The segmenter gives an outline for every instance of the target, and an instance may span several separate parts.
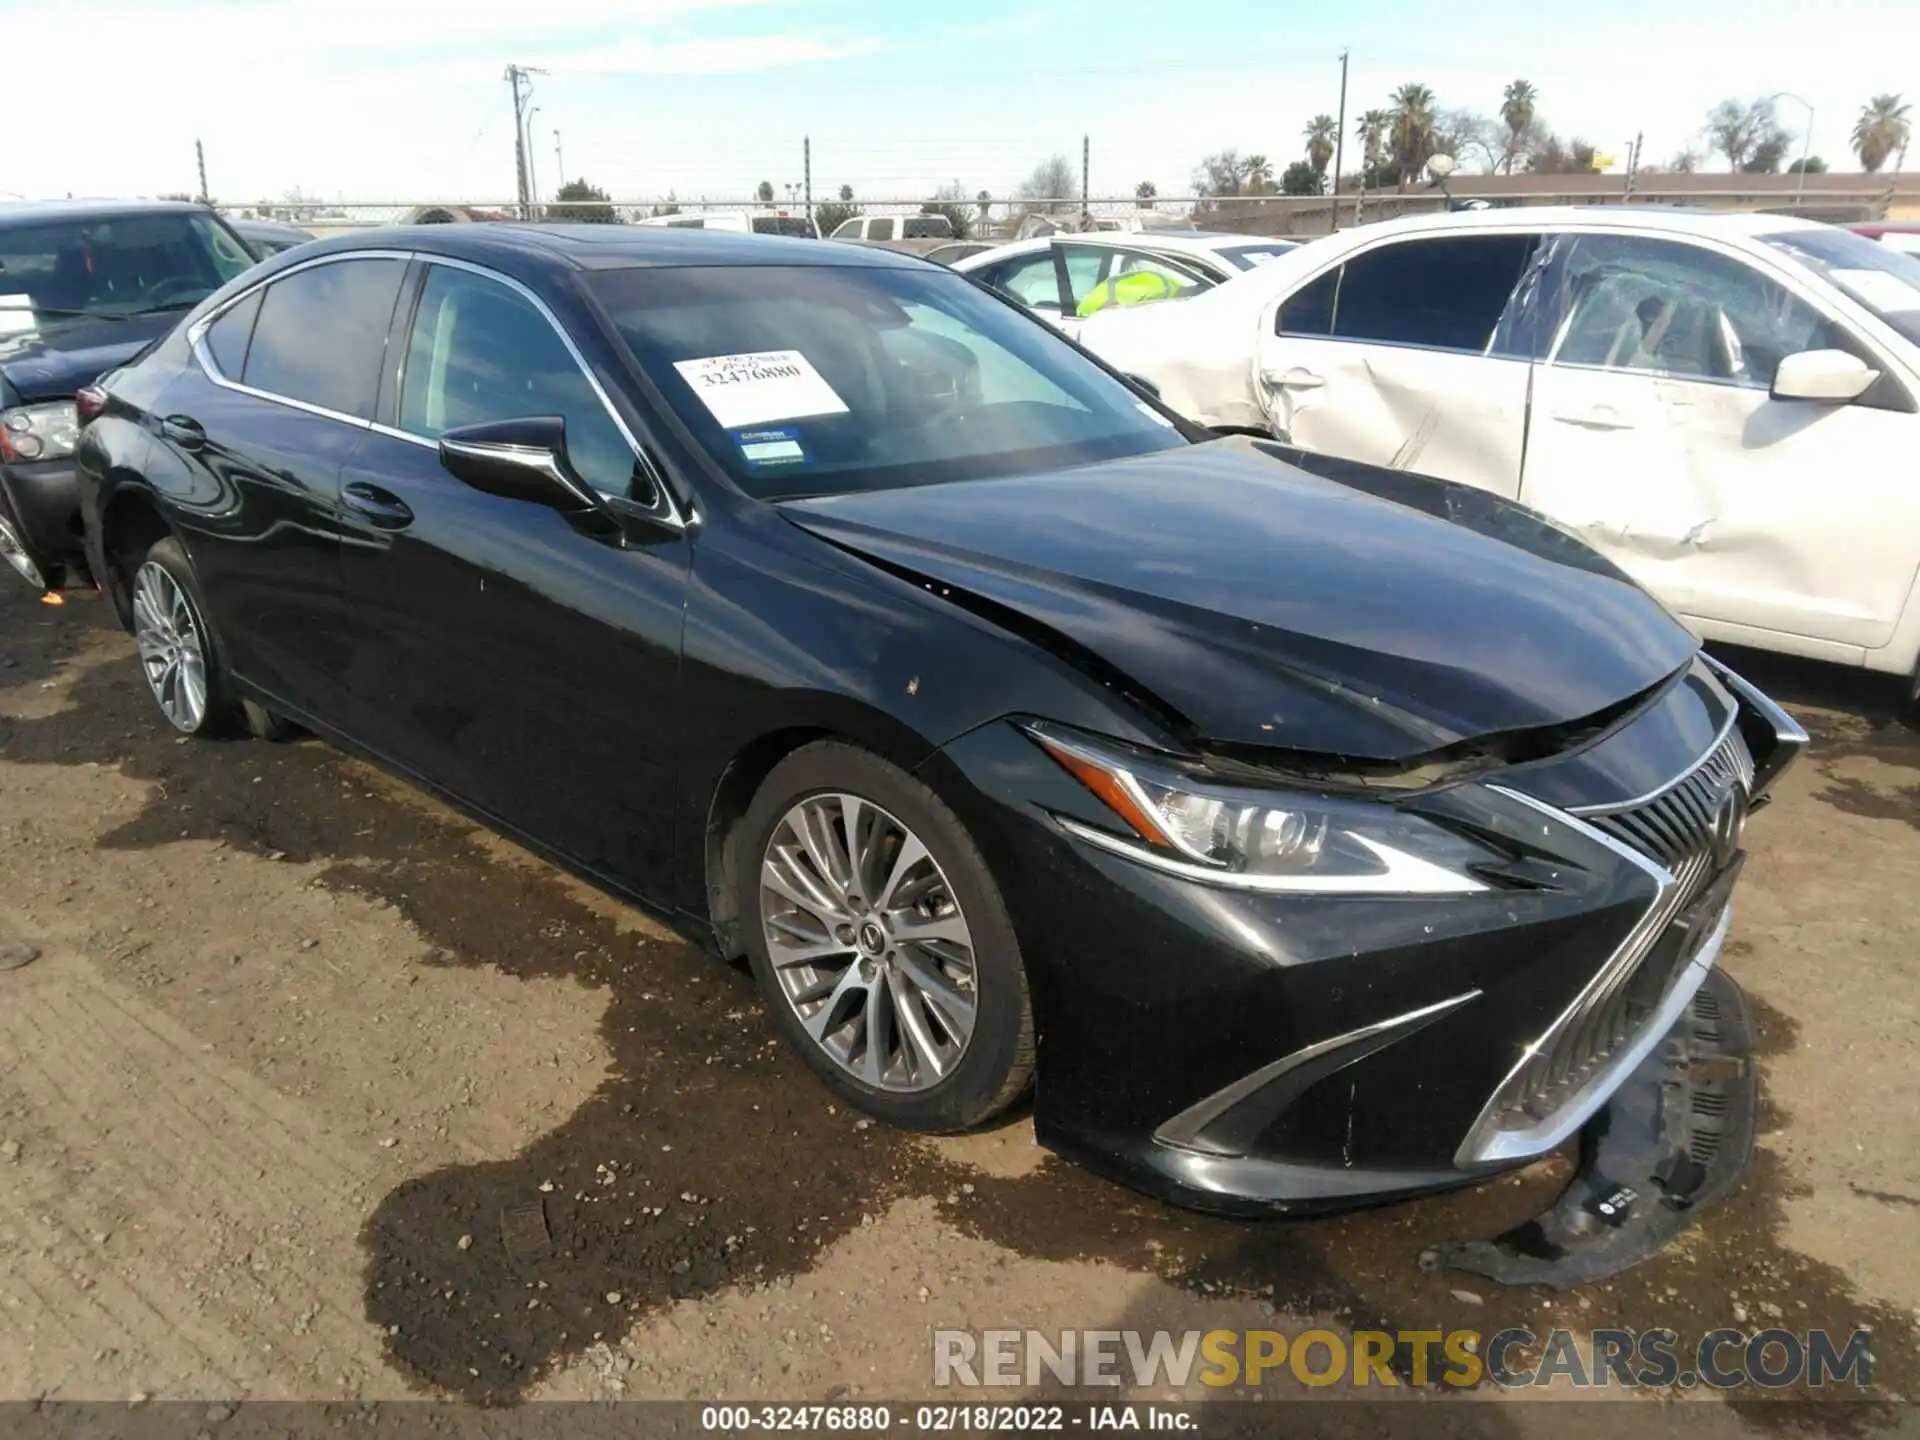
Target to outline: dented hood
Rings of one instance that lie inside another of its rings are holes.
[[[1184,720],[1196,739],[1395,762],[1482,737],[1582,720],[1641,693],[1681,667],[1696,641],[1651,598],[1584,546],[1521,508],[1479,493],[1460,512],[1387,500],[1287,465],[1242,440],[1225,440],[1054,473],[877,491],[785,502],[788,519],[846,550],[929,583],[1069,656],[1089,657]]]

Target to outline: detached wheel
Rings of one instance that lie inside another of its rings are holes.
[[[230,730],[238,715],[211,630],[205,619],[205,607],[183,549],[169,536],[154,543],[135,569],[129,585],[135,622],[134,629],[141,666],[154,699],[169,723],[186,735],[203,736]]]
[[[1035,1045],[1026,974],[1003,902],[977,849],[958,819],[928,788],[893,765],[855,746],[826,741],[800,749],[773,770],[747,812],[739,883],[755,975],[778,1028],[822,1078],[854,1106],[902,1128],[936,1133],[966,1129],[991,1119],[1023,1095],[1033,1075]]]

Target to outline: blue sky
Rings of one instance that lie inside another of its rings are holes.
[[[990,0],[933,6],[904,0],[99,0],[0,0],[0,24],[41,35],[33,66],[10,66],[6,101],[17,116],[58,115],[46,124],[16,118],[0,190],[23,195],[146,194],[193,187],[193,139],[205,140],[213,192],[224,201],[276,197],[293,188],[330,199],[503,198],[512,192],[512,122],[503,68],[510,59],[550,70],[536,81],[535,162],[543,191],[552,188],[558,128],[567,168],[624,198],[745,196],[758,181],[800,182],[802,136],[812,136],[816,199],[848,182],[865,198],[919,197],[945,181],[1004,195],[1045,155],[1064,152],[1078,165],[1081,134],[1091,135],[1093,191],[1119,195],[1148,178],[1166,195],[1188,194],[1195,161],[1226,146],[1293,160],[1307,119],[1338,104],[1338,51],[1352,47],[1348,123],[1406,79],[1428,83],[1443,104],[1494,112],[1507,79],[1532,79],[1551,124],[1622,155],[1637,130],[1656,161],[1694,142],[1706,109],[1724,97],[1792,90],[1814,105],[1813,148],[1838,166],[1853,164],[1846,140],[1857,108],[1876,91],[1904,91],[1920,105],[1920,3],[1871,0],[1736,3],[1720,0],[1605,0],[1572,8],[1515,0],[1362,0],[1310,8],[1227,0],[1191,7],[1140,0]],[[1805,108],[1783,100],[1781,119],[1802,131]]]

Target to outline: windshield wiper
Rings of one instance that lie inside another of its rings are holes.
[[[120,314],[117,318],[130,318],[153,314],[187,310],[197,305],[206,297],[202,296],[142,308]]]

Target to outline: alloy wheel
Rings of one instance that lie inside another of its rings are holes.
[[[785,813],[770,837],[760,868],[760,914],[772,970],[807,1034],[842,1069],[874,1089],[910,1093],[928,1090],[954,1072],[972,1039],[977,1010],[977,971],[971,930],[945,875],[922,841],[894,815],[852,793],[826,793],[803,798]]]
[[[138,567],[133,586],[135,634],[143,669],[155,699],[170,722],[180,731],[196,733],[206,717],[208,699],[205,645],[202,625],[185,590],[165,568],[150,560]]]

